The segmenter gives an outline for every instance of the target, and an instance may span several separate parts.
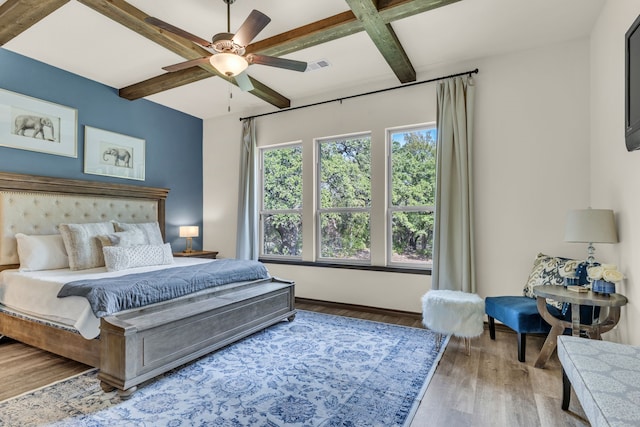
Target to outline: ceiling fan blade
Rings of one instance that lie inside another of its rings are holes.
[[[262,31],[271,20],[268,16],[256,10],[252,10],[252,11],[237,31],[233,39],[234,42],[239,45],[245,47],[256,37],[258,33]]]
[[[179,63],[163,67],[161,68],[169,72],[173,72],[178,71],[202,64],[209,63],[209,57],[203,57],[205,58],[200,58]]]
[[[256,54],[250,54],[246,56],[247,61],[251,64],[258,64],[270,66],[287,69],[295,71],[304,72],[307,67],[307,62],[299,61],[276,57]]]
[[[161,20],[154,17],[145,17],[145,22],[158,27],[165,30],[182,37],[186,39],[194,42],[204,47],[210,47],[213,45],[208,41],[181,29]]]
[[[254,87],[250,80],[248,75],[246,72],[242,72],[234,77],[239,88],[243,91],[250,91],[254,89]]]

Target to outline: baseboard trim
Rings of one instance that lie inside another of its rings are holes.
[[[347,303],[334,302],[330,301],[312,299],[308,298],[295,297],[295,302],[302,304],[312,304],[329,308],[358,311],[381,315],[402,316],[420,320],[422,319],[422,313],[418,313],[406,311],[367,306]],[[503,324],[499,323],[495,323],[495,327],[496,331],[516,334],[515,331]],[[488,330],[488,322],[484,321],[484,329]],[[534,336],[539,334],[530,334]]]
[[[335,302],[320,300],[296,297],[294,302],[300,303],[312,304],[337,309],[351,310],[383,315],[392,315],[409,317],[417,319],[422,319],[422,314],[413,312],[398,310],[374,307],[369,306]]]

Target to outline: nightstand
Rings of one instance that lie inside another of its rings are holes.
[[[174,258],[175,257],[190,257],[201,258],[216,259],[218,252],[216,251],[193,251],[191,252],[177,252],[173,253]]]

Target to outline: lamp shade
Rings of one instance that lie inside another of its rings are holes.
[[[185,237],[183,238],[193,237],[197,237],[199,233],[199,227],[197,226],[180,226],[179,229],[179,237]]]
[[[222,52],[215,54],[210,57],[210,63],[221,73],[230,77],[235,76],[243,72],[248,67],[248,63],[244,57],[233,53]]]
[[[568,212],[565,231],[565,241],[570,242],[599,243],[617,243],[618,240],[613,210],[604,209],[580,209],[578,210],[572,210]]]

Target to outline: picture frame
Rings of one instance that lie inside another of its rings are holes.
[[[0,146],[62,156],[77,158],[77,109],[57,104],[6,90],[0,88]]]
[[[84,173],[98,175],[144,181],[145,177],[145,141],[146,140],[88,126],[85,127]]]

